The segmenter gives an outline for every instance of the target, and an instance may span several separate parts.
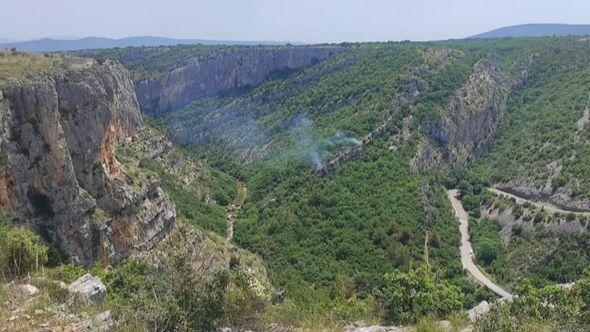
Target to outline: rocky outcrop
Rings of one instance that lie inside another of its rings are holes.
[[[99,306],[104,303],[106,294],[106,286],[104,285],[99,277],[95,277],[90,274],[85,274],[73,282],[68,286],[68,290],[70,293],[72,302],[77,302],[83,305],[90,306]]]
[[[138,80],[136,84],[136,90],[140,106],[143,111],[156,116],[160,116],[185,105],[196,99],[221,93],[234,91],[256,85],[274,73],[300,69],[322,61],[340,51],[339,47],[325,46],[327,47],[251,47],[223,49],[215,54],[188,59],[184,64],[169,72]]]
[[[116,160],[115,151],[118,143],[135,135],[143,123],[129,73],[117,62],[85,60],[44,73],[37,73],[21,81],[5,85],[0,91],[0,160],[0,209],[11,214],[17,222],[27,223],[44,238],[72,254],[75,260],[85,264],[97,259],[121,258],[129,255],[136,249],[147,248],[158,242],[175,224],[176,216],[174,207],[159,188],[157,180],[135,169],[130,169]]]
[[[491,307],[489,303],[485,300],[481,302],[476,306],[469,310],[468,311],[468,316],[471,322],[474,322],[489,312]]]
[[[492,141],[498,127],[502,109],[505,105],[510,86],[510,82],[502,74],[489,58],[483,58],[475,64],[473,71],[468,80],[455,94],[450,101],[439,113],[439,119],[422,125],[422,129],[433,141],[422,146],[413,162],[413,168],[422,169],[431,167],[440,168],[451,165],[464,164],[487,150]]]

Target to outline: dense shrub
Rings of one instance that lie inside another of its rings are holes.
[[[462,307],[462,295],[460,289],[451,285],[447,282],[436,282],[428,275],[424,269],[405,273],[395,272],[388,274],[383,278],[381,286],[376,290],[375,294],[382,308],[385,320],[391,322],[398,324],[411,324],[415,323],[423,317],[429,314],[442,318],[459,311]]]
[[[69,263],[67,264],[58,266],[48,271],[49,276],[56,280],[62,281],[66,283],[70,283],[87,273],[86,269],[80,266],[73,263]]]
[[[0,216],[0,271],[4,277],[21,277],[40,268],[47,261],[47,248],[39,243],[39,238],[29,230],[19,227],[10,226],[6,217]]]
[[[590,326],[590,309],[588,305],[590,292],[590,279],[586,276],[576,282],[575,286],[570,289],[552,285],[539,288],[533,287],[529,281],[525,279],[515,290],[518,296],[511,301],[493,306],[491,312],[475,323],[475,330],[485,332],[490,331],[541,331],[587,331]]]

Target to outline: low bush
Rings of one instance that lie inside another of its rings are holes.
[[[126,327],[132,330],[160,330],[205,331],[214,330],[224,314],[226,300],[225,296],[229,279],[228,271],[221,271],[209,280],[203,280],[193,269],[180,259],[176,259],[160,271],[143,261],[131,261],[117,268],[106,276],[106,283],[109,290],[107,294],[107,301],[120,322]]]
[[[66,283],[70,283],[87,273],[86,269],[73,263],[68,263],[70,264],[61,265],[55,268],[48,271],[48,275],[52,278],[56,280],[62,281]]]

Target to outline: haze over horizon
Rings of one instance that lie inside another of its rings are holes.
[[[248,1],[226,0],[208,1],[170,0],[165,3],[154,0],[132,0],[124,2],[109,0],[93,3],[70,0],[31,0],[26,2],[14,2],[5,5],[0,15],[0,39],[29,40],[53,36],[91,36],[116,38],[149,35],[177,38],[228,40],[275,40],[313,43],[350,41],[425,40],[437,40],[465,37],[504,26],[532,23],[552,23],[581,24],[588,23],[586,14],[590,9],[590,2],[579,0],[566,1],[502,0],[492,2],[480,0],[450,0],[445,2],[429,0],[403,1],[374,0],[370,4],[352,0],[326,0],[322,1],[304,0],[286,3],[269,0],[256,0]]]

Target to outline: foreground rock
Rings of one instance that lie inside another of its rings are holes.
[[[163,238],[175,224],[177,214],[172,204],[162,192],[156,179],[137,169],[127,167],[118,161],[115,154],[118,143],[133,137],[143,124],[130,75],[120,64],[112,61],[99,62],[81,59],[72,59],[44,72],[31,73],[20,80],[3,84],[0,89],[0,210],[11,214],[17,222],[28,224],[47,240],[72,253],[74,260],[86,264],[98,259],[104,261],[114,258],[125,258],[135,251],[148,249]]]
[[[68,286],[68,290],[72,297],[72,301],[80,303],[87,306],[99,306],[104,304],[106,293],[106,286],[104,285],[99,277],[94,277],[90,274],[86,274],[79,278]]]
[[[39,289],[36,287],[32,285],[28,284],[21,284],[23,285],[19,285],[19,289],[24,296],[31,297],[36,295],[39,293]]]
[[[117,327],[118,323],[112,316],[110,311],[96,313],[96,305],[92,308],[86,308],[72,305],[75,298],[71,298],[71,305],[54,300],[47,296],[48,289],[40,286],[40,289],[28,283],[22,284],[17,281],[13,281],[4,285],[0,286],[5,298],[0,304],[0,331],[94,331],[109,331]],[[104,287],[99,279],[88,275],[81,278],[70,285],[76,292],[73,296],[82,301],[91,301],[81,304],[92,303],[101,303],[104,299]],[[41,285],[48,285],[48,281],[58,284],[56,280],[33,278],[32,283],[40,282]],[[31,291],[25,294],[24,290]]]

